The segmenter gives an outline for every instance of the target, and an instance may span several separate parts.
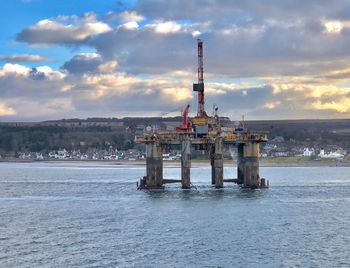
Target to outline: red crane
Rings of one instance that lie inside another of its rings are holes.
[[[189,110],[190,106],[189,103],[182,111],[182,125],[176,128],[178,130],[189,130],[191,129],[191,125],[188,114],[189,114]]]

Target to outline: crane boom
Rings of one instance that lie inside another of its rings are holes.
[[[188,114],[189,114],[189,110],[190,106],[188,103],[187,106],[183,109],[182,114],[182,125],[178,127],[177,126],[177,130],[189,130],[191,129],[191,125]]]

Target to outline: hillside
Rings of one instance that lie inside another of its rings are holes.
[[[113,148],[118,150],[122,150],[136,148],[142,149],[142,145],[134,144],[134,136],[142,133],[144,127],[148,125],[155,125],[162,129],[175,126],[181,122],[181,117],[176,117],[168,118],[154,117],[146,118],[141,117],[137,118],[100,118],[78,119],[67,119],[52,121],[24,123],[14,122],[0,123],[0,154],[5,155],[28,151],[35,152],[45,152],[62,148],[69,150],[77,150],[86,151],[91,148],[100,149],[104,149]],[[279,142],[280,147],[285,147],[285,150],[290,150],[294,147],[340,147],[347,150],[350,149],[350,119],[334,119],[330,120],[289,120],[267,121],[246,121],[245,124],[250,130],[264,131],[268,133],[269,139],[273,142]],[[223,122],[229,125],[233,125],[234,123],[223,117]]]

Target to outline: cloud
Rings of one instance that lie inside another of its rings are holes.
[[[70,60],[64,63],[64,64],[61,68],[62,70],[67,71],[71,74],[77,74],[98,73],[96,72],[103,73],[110,73],[115,71],[118,65],[117,61],[105,61],[102,56],[96,53],[81,53],[76,55]]]
[[[143,15],[139,14],[135,11],[125,11],[121,13],[120,12],[119,16],[122,20],[124,22],[139,22],[144,20],[146,18]]]
[[[198,0],[186,1],[168,0],[165,5],[163,0],[144,0],[137,2],[135,10],[147,17],[156,18],[165,18],[175,20],[191,19],[192,20],[205,20],[208,18],[219,22],[224,21],[228,18],[231,18],[231,21],[242,21],[263,20],[267,18],[274,18],[283,21],[306,17],[317,17],[332,18],[336,17],[341,18],[349,18],[348,12],[350,4],[347,0],[312,0],[305,2],[290,0],[281,1],[277,0],[273,0],[266,3],[255,0],[236,1],[226,0]]]
[[[131,22],[128,22],[122,25],[123,27],[129,30],[134,30],[138,28],[139,26],[139,24],[138,23],[134,21],[129,21]]]
[[[95,116],[122,115],[127,116],[133,113],[159,114],[168,109],[180,108],[186,101],[191,100],[191,89],[184,83],[176,83],[171,79],[162,79],[158,77],[147,79],[142,78],[117,71],[117,63],[112,61],[105,61],[101,64],[97,64],[85,71],[75,69],[55,71],[45,65],[34,68],[29,68],[21,65],[7,64],[0,68],[0,97],[18,112],[16,116],[29,120],[67,117],[67,113],[79,117]],[[72,58],[75,59],[80,58],[93,60],[100,59],[100,55],[84,54]]]
[[[16,111],[12,108],[7,106],[7,105],[4,101],[0,100],[0,116],[12,116],[16,114]]]
[[[268,102],[263,105],[263,108],[269,109],[273,109],[280,105],[282,103],[279,101],[275,101],[273,102]]]
[[[31,68],[14,64],[7,64],[0,68],[0,98],[6,102],[8,107],[13,108],[17,113],[14,117],[33,119],[43,119],[68,117],[113,116],[161,115],[168,111],[179,110],[186,104],[191,103],[193,113],[196,109],[197,95],[192,90],[191,85],[195,74],[191,72],[180,71],[144,77],[119,71],[115,62],[103,61],[99,54],[78,54],[70,61],[83,60],[78,66],[89,65],[89,60],[100,60],[95,64],[85,70],[71,68],[59,71],[55,71],[46,66]],[[307,78],[295,77],[265,77],[260,80],[242,79],[236,82],[214,81],[209,80],[206,86],[206,109],[209,113],[213,104],[219,105],[221,114],[238,120],[243,113],[251,119],[283,118],[327,117],[331,115],[341,117],[347,116],[350,112],[348,108],[350,89],[335,83],[324,85],[318,80],[312,81],[312,77]]]
[[[328,82],[324,79],[313,79],[313,77],[282,77],[280,78],[266,78],[266,82],[270,83],[273,90],[273,94],[265,104],[261,108],[261,113],[266,116],[270,116],[274,113],[285,118],[327,118],[336,117],[345,118],[350,114],[350,110],[348,105],[350,102],[350,88],[336,80],[328,81]]]
[[[228,23],[219,25],[195,22],[187,24],[176,21],[155,20],[143,25],[134,24],[121,27],[111,32],[97,36],[93,40],[89,40],[86,44],[96,49],[103,57],[117,60],[124,71],[135,73],[148,73],[152,74],[166,73],[170,70],[194,70],[196,63],[196,39],[199,35],[204,41],[204,60],[206,73],[222,76],[237,77],[251,77],[275,75],[293,75],[316,74],[322,71],[330,71],[341,66],[346,66],[350,58],[350,48],[348,44],[350,40],[350,33],[344,32],[336,35],[326,34],[323,22],[317,19],[311,23],[307,19],[285,23],[278,23],[272,20],[256,23],[252,22],[238,25]]]
[[[325,7],[319,6],[314,0],[302,5],[290,0],[282,2],[274,1],[274,5],[263,5],[258,1],[242,1],[238,3],[230,1],[204,1],[205,9],[199,9],[203,4],[199,1],[189,1],[180,5],[178,1],[169,1],[171,13],[158,0],[147,0],[137,3],[135,9],[116,14],[112,13],[106,17],[118,17],[117,25],[113,31],[106,22],[98,21],[95,14],[89,13],[82,17],[72,16],[68,17],[62,16],[52,19],[42,20],[35,25],[24,30],[18,35],[18,39],[30,43],[72,44],[92,47],[106,59],[119,61],[122,70],[133,73],[165,73],[172,69],[192,69],[195,61],[195,38],[199,36],[205,41],[205,57],[206,71],[215,74],[239,77],[248,77],[273,75],[294,75],[309,72],[315,73],[341,63],[349,52],[350,32],[348,34],[348,20],[329,4]],[[328,33],[340,28],[331,25],[342,25],[336,35]],[[345,8],[350,7],[345,1],[337,5]],[[27,32],[31,34],[26,38],[22,38]],[[88,23],[97,27],[87,27]],[[310,8],[311,12],[306,12],[307,8]],[[237,17],[231,16],[237,12]]]
[[[4,65],[0,70],[0,95],[10,106],[15,108],[19,117],[22,112],[14,103],[15,94],[21,97],[21,103],[31,111],[36,104],[30,93],[47,103],[56,102],[49,107],[64,107],[75,116],[157,115],[190,103],[196,108],[196,95],[191,90],[192,83],[196,80],[197,63],[196,38],[204,39],[204,62],[206,89],[206,105],[208,112],[213,103],[219,104],[221,113],[237,118],[243,113],[252,118],[310,118],[345,117],[350,115],[349,109],[350,47],[350,2],[334,0],[312,0],[304,2],[289,0],[284,1],[272,0],[268,4],[254,0],[238,1],[220,0],[167,1],[166,5],[161,0],[145,0],[136,2],[134,9],[119,13],[111,13],[99,18],[92,12],[82,16],[61,16],[40,21],[19,33],[17,40],[30,44],[69,45],[80,51],[92,51],[96,53],[80,53],[63,63],[58,71],[44,67],[29,68],[18,64]],[[64,115],[64,111],[57,109],[56,115]],[[53,110],[47,106],[48,112]]]
[[[180,31],[176,33],[176,29],[163,29],[161,33],[156,33],[155,28],[158,27],[154,25],[132,31],[122,28],[94,39],[89,44],[94,47],[100,55],[107,59],[116,59],[124,71],[135,74],[141,73],[156,74],[166,73],[170,70],[187,70],[194,67],[195,63],[195,53],[193,49],[195,46],[195,41],[191,34],[187,34]],[[166,34],[168,30],[173,33]]]
[[[98,66],[103,63],[103,59],[102,58],[99,54],[95,53],[82,53],[75,56],[70,60],[65,63],[64,64],[61,68],[71,73],[79,73],[94,72],[98,70]]]
[[[51,59],[43,57],[39,55],[21,54],[22,55],[16,54],[15,55],[0,57],[0,60],[7,62],[12,62],[10,63],[19,62],[39,62],[50,61]]]
[[[17,41],[33,44],[67,44],[78,43],[88,39],[93,36],[111,31],[111,27],[106,23],[98,21],[94,13],[88,13],[82,18],[76,16],[68,17],[63,16],[51,19],[45,19],[40,21],[34,25],[27,28],[20,32],[17,36]]]
[[[6,63],[0,70],[0,97],[1,99],[18,97],[39,99],[43,97],[46,98],[54,97],[61,94],[62,88],[66,75],[59,71],[55,71],[47,66],[39,66],[35,68],[31,68],[16,64],[12,64]]]
[[[154,29],[155,32],[159,34],[171,34],[179,32],[182,28],[181,24],[177,23],[173,21],[167,21],[163,22],[161,21],[157,21],[151,24],[148,24],[144,27],[150,27],[148,28]]]
[[[25,66],[17,64],[13,64],[7,63],[0,69],[0,78],[1,76],[12,75],[21,75],[25,76],[29,74],[31,69]]]

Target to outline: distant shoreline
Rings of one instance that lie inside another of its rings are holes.
[[[114,166],[116,167],[120,166],[139,167],[146,166],[146,161],[141,161],[139,160],[133,161],[93,160],[27,160],[15,159],[11,160],[5,159],[1,159],[0,163],[42,163],[73,164],[78,164],[82,165],[91,164]],[[350,162],[324,161],[314,161],[292,162],[279,162],[277,161],[271,162],[264,160],[260,160],[260,167],[350,167]],[[210,160],[192,160],[192,168],[206,167],[210,167]],[[163,161],[164,167],[172,167],[174,168],[181,167],[181,161]],[[226,167],[232,166],[233,167],[237,167],[237,164],[232,162],[228,160],[225,160],[224,165]]]

